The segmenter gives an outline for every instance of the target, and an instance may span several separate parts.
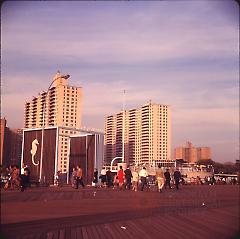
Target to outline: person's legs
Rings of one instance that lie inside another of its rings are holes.
[[[141,177],[141,190],[142,192],[146,183],[146,178],[145,177]]]
[[[178,191],[179,187],[179,180],[175,180],[176,188]]]
[[[83,179],[81,177],[80,180],[79,180],[82,187],[86,187],[85,186],[83,182]]]
[[[144,185],[143,177],[141,177],[141,189],[139,190],[143,191]]]
[[[164,181],[163,178],[159,178],[159,188],[160,192],[161,192],[164,185]]]
[[[161,182],[159,176],[157,179],[157,184],[158,190],[160,193],[160,184]]]
[[[21,175],[20,178],[21,179],[20,183],[21,191],[23,192],[25,190],[26,186],[26,177],[25,179],[26,176],[25,175]]]
[[[122,190],[123,184],[123,183],[120,179],[119,184],[119,189]]]
[[[168,184],[169,188],[170,189],[171,189],[170,180],[167,180],[166,183],[167,184],[166,187],[167,187]]]
[[[76,177],[76,187],[74,188],[78,189],[79,181],[79,177]]]
[[[136,189],[136,182],[134,180],[132,183],[132,190],[135,191]]]
[[[127,179],[127,189],[129,189],[130,191],[131,185],[131,178],[129,179]]]

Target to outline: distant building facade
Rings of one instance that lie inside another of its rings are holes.
[[[181,160],[185,161],[189,163],[195,163],[200,160],[210,160],[211,158],[211,151],[210,147],[194,147],[192,143],[191,142],[187,142],[185,147],[179,147],[175,148],[174,153],[174,158],[177,160]]]
[[[1,120],[1,159],[0,164],[4,166],[5,167],[11,165],[16,165],[20,166],[21,159],[22,141],[22,130],[20,129],[11,129],[7,126],[7,122],[5,118],[4,118],[2,119]]]
[[[171,150],[171,113],[170,106],[151,103],[148,103],[141,107],[142,108],[128,110],[117,114],[106,117],[104,133],[104,156],[105,164],[109,164],[114,157],[123,157],[123,141],[124,143],[124,162],[131,164],[147,164],[151,165],[156,164],[160,161],[164,161],[170,160],[171,156],[170,154]]]
[[[6,143],[5,140],[6,124],[6,119],[4,118],[0,120],[2,121],[0,123],[1,131],[1,140],[0,144],[1,146],[0,145],[1,149],[0,147],[1,153],[0,164],[3,165],[4,163],[4,144]]]
[[[69,136],[73,134],[73,130],[68,130],[67,128],[81,128],[82,120],[82,87],[72,86],[68,85],[68,81],[69,75],[63,75],[58,71],[53,80],[53,84],[51,88],[44,92],[40,93],[30,101],[25,103],[25,119],[24,123],[26,129],[41,129],[44,125],[44,127],[57,127],[55,126],[67,127],[66,129],[61,128],[59,134],[60,135],[69,135]],[[59,142],[59,146],[58,157],[61,161],[60,165],[62,172],[66,172],[67,168],[67,153],[68,143],[66,138],[62,136],[62,138]]]

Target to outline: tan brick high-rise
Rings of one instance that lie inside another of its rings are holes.
[[[48,92],[44,91],[45,92],[40,93],[30,101],[25,104],[25,128],[35,128],[42,127],[43,123],[43,110],[45,115],[45,121],[44,126],[62,126],[75,127],[80,128],[82,119],[82,88],[80,87],[69,86],[67,77],[62,75],[58,72],[54,78],[54,82],[52,87],[50,88]]]
[[[171,153],[171,115],[170,106],[150,103],[149,103],[139,108],[121,112],[115,115],[108,116],[105,121],[105,138],[104,142],[105,146],[105,163],[109,164],[114,157],[122,157],[122,152],[123,132],[124,130],[124,159],[126,163],[145,164],[156,164],[161,161],[170,160],[171,158],[170,151]]]

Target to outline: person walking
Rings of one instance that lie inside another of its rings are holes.
[[[105,187],[106,185],[106,169],[104,168],[102,168],[101,173],[99,174],[101,174],[99,178],[101,179],[101,187]]]
[[[117,173],[118,180],[119,186],[120,191],[123,187],[124,181],[124,175],[125,177],[124,172],[121,165],[120,168]]]
[[[95,168],[93,176],[93,179],[92,186],[97,187],[98,179],[98,172],[97,168]]]
[[[147,178],[148,174],[146,168],[144,167],[140,170],[139,175],[141,182],[141,191],[143,191],[145,185],[147,185]]]
[[[137,171],[135,167],[134,170],[132,173],[132,189],[133,191],[137,191],[138,186],[139,176]]]
[[[164,174],[160,164],[159,163],[158,168],[156,172],[156,176],[158,188],[159,193],[160,192],[162,192],[162,189],[164,185]]]
[[[12,175],[11,185],[11,189],[14,189],[15,187],[19,188],[21,186],[20,183],[20,168],[19,170],[18,166],[15,165],[13,168]]]
[[[131,185],[132,173],[130,169],[129,170],[129,165],[125,171],[124,170],[126,181],[126,189],[130,190],[131,189]]]
[[[30,170],[27,168],[25,168],[23,172],[24,173],[20,175],[20,187],[22,192],[28,187],[30,187],[30,182],[29,178],[30,174]]]
[[[55,175],[55,180],[54,185],[60,187],[62,187],[61,172],[60,170],[56,172],[58,173]]]
[[[171,177],[169,171],[169,170],[167,167],[165,174],[164,172],[165,182],[165,189],[166,189],[168,185],[170,190],[171,189],[170,180],[171,182]]]
[[[108,186],[108,188],[113,186],[112,174],[109,168],[106,172],[107,188]]]
[[[72,172],[70,179],[71,185],[73,188],[76,188],[76,178],[77,180],[76,175],[77,171],[75,167],[73,167]]]
[[[174,176],[175,186],[176,184],[176,189],[179,190],[179,185],[181,177],[181,174],[179,170],[178,169],[177,167],[176,169],[173,176]]]
[[[79,182],[84,189],[85,186],[83,182],[83,172],[80,166],[77,166],[76,175],[76,189],[78,189],[79,184]]]

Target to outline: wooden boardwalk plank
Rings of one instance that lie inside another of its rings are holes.
[[[130,226],[131,224],[132,229],[136,234],[139,239],[151,239],[151,238],[148,233],[145,232],[144,228],[140,227],[139,224],[131,221],[129,221]]]
[[[120,226],[123,226],[123,222],[122,224],[121,221],[119,226],[118,223],[114,222],[116,223],[111,223],[110,225],[114,232],[118,239],[119,238],[125,238],[126,236],[126,234],[124,230],[120,228],[122,227]]]
[[[165,236],[166,235],[170,232],[171,232],[174,234],[170,236],[177,239],[183,238],[185,239],[189,238],[188,228],[188,224],[187,226],[186,224],[184,230],[182,230],[182,225],[177,224],[175,223],[177,222],[173,221],[173,217],[169,215],[165,215],[164,217],[161,217],[161,220],[158,216],[158,220],[159,224],[162,224],[164,232]],[[165,227],[165,231],[164,229]]]
[[[82,227],[82,231],[83,239],[92,239],[90,238],[89,238],[86,228],[87,227]]]
[[[95,226],[97,231],[98,231],[98,233],[101,239],[104,237],[104,239],[113,239],[113,236],[112,238],[111,234],[108,229],[107,229],[105,224],[100,224],[102,225],[97,225]]]
[[[101,239],[99,234],[97,230],[95,225],[94,225],[90,227],[92,231],[93,236],[94,234],[94,239]]]
[[[150,228],[148,229],[153,232],[156,238],[169,238],[173,239],[178,238],[178,237],[174,231],[166,229],[166,226],[162,223],[163,219],[164,218],[158,217],[152,217],[154,218],[150,218],[149,225],[146,225]]]
[[[65,239],[71,239],[71,228],[67,227],[66,229],[65,227]]]
[[[174,228],[174,224],[171,223],[171,221],[168,216],[164,217],[153,217],[152,220],[155,221],[156,221],[153,225],[153,227],[158,229],[159,227],[160,226],[161,226],[162,232],[162,237],[165,238],[170,238],[177,239],[184,238],[183,235],[184,234],[179,233],[179,231],[175,226]],[[143,219],[141,221],[143,224]]]
[[[123,237],[126,238],[133,239],[138,238],[138,235],[136,235],[135,231],[134,231],[129,223],[129,221],[124,222],[116,223],[115,224],[119,230],[120,228],[121,228],[121,233],[122,233]],[[122,229],[121,226],[122,227],[123,227]]]
[[[203,214],[199,214],[194,217],[188,218],[190,217],[185,217],[181,220],[183,220],[189,225],[195,225],[195,227],[197,227],[203,232],[208,232],[207,235],[209,236],[211,235],[217,238],[229,238],[229,234],[224,226],[225,225],[220,224],[220,225],[215,222],[214,219],[214,218],[209,219],[207,215],[207,218],[206,215]],[[183,218],[181,217],[183,216],[179,215],[180,218]]]
[[[70,229],[71,237],[71,239],[77,239],[77,234],[76,227],[74,227]]]
[[[90,239],[94,239],[94,236],[91,226],[87,226],[86,228],[88,235],[88,236]]]
[[[83,239],[82,228],[81,227],[77,227],[76,229],[77,239]]]
[[[58,239],[65,239],[65,230],[64,229],[61,229],[59,230]]]
[[[113,239],[118,239],[117,235],[116,234],[112,225],[113,224],[106,224],[104,225],[106,229],[109,233],[109,236],[110,234]]]

